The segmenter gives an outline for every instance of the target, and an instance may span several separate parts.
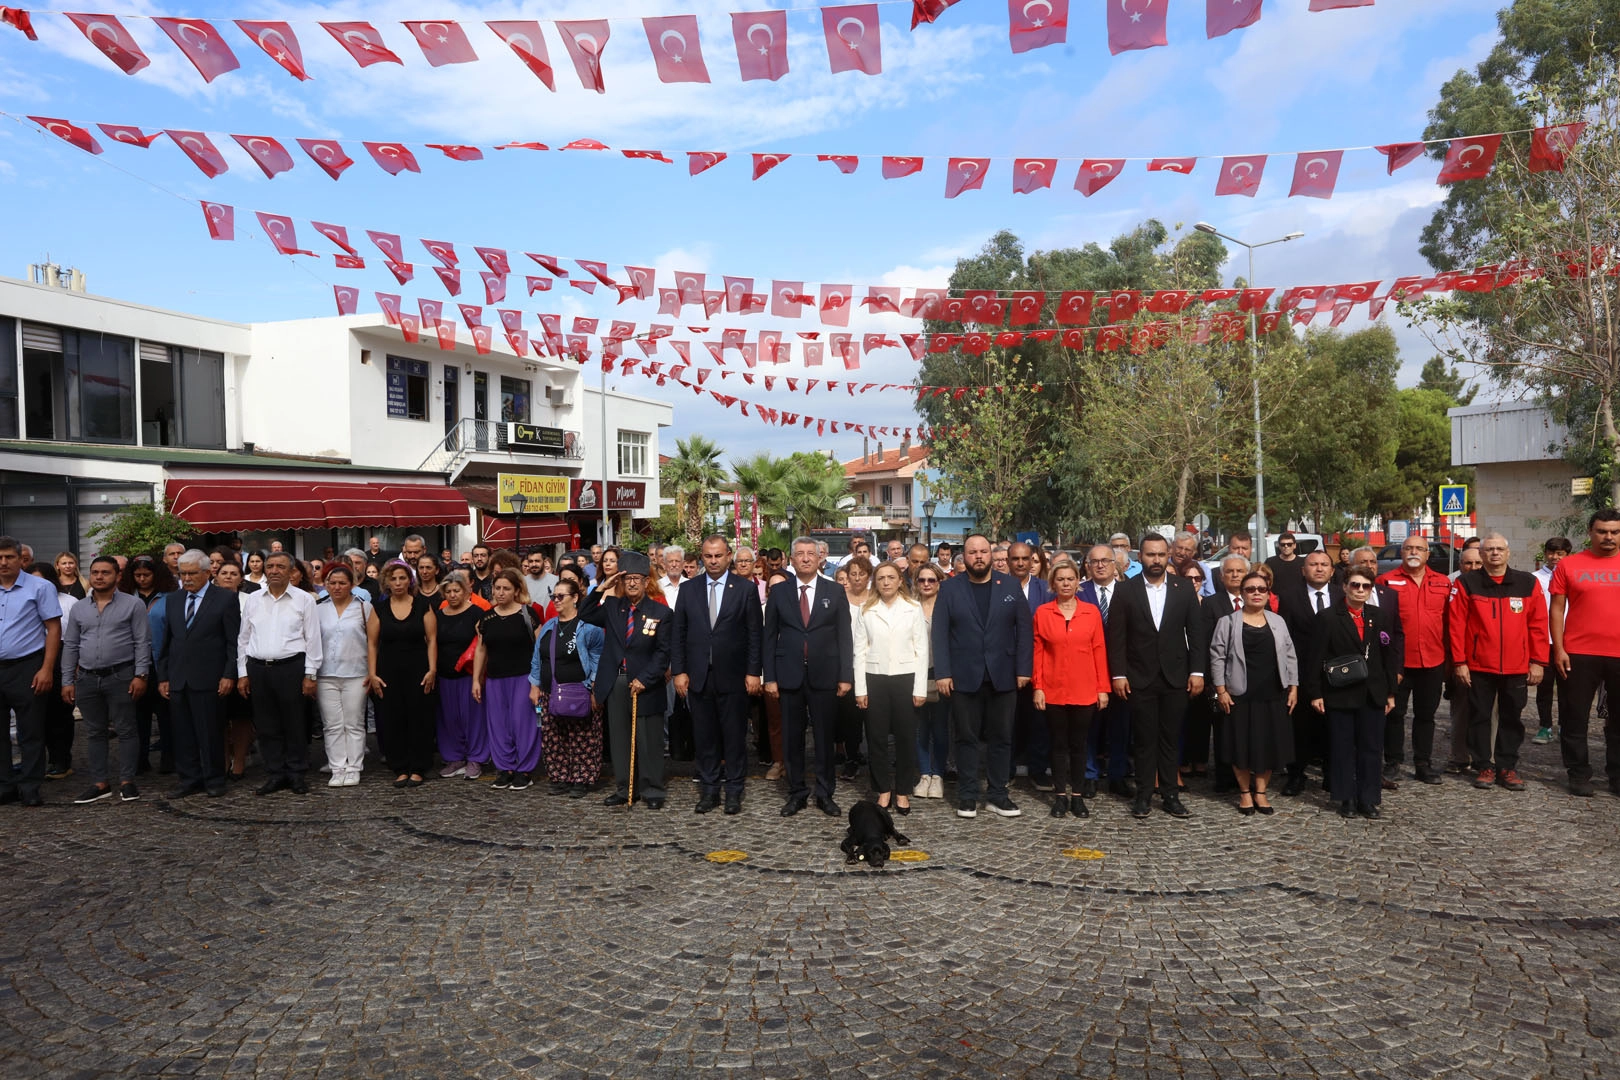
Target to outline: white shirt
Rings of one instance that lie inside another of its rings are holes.
[[[350,678],[365,677],[368,673],[367,605],[360,600],[361,593],[352,593],[341,615],[331,601],[317,604],[317,615],[320,626],[322,646],[322,657],[318,672],[321,677]]]
[[[677,579],[666,575],[659,579],[659,585],[666,597],[666,605],[673,609],[678,589],[684,579]]]
[[[854,619],[854,692],[858,697],[867,694],[867,675],[914,675],[912,697],[925,697],[927,693],[927,672],[929,657],[929,636],[928,623],[919,604],[898,597],[894,603],[888,604],[881,600],[860,611]]]
[[[1325,585],[1318,587],[1312,587],[1307,584],[1307,599],[1313,614],[1319,610],[1325,610],[1333,605],[1330,590],[1330,585]],[[1320,608],[1317,599],[1318,594],[1322,597]]]
[[[289,585],[278,600],[267,587],[247,596],[243,605],[238,647],[239,677],[246,677],[248,658],[271,661],[303,653],[305,677],[314,678],[322,661],[322,637],[315,596]]]
[[[1117,580],[1104,585],[1097,584],[1093,581],[1093,586],[1097,594],[1099,608],[1106,605],[1111,607],[1113,600],[1112,593],[1118,584]]]
[[[1550,625],[1550,604],[1551,600],[1550,585],[1555,567],[1542,566],[1532,573],[1540,583],[1543,597],[1549,614],[1549,643],[1551,642]],[[68,600],[64,599],[63,604],[64,616],[66,613]]]
[[[1161,627],[1168,590],[1168,573],[1156,586],[1144,580],[1144,584],[1151,613],[1156,631]]]

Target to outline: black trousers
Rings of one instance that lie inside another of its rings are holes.
[[[1055,794],[1062,795],[1078,785],[1085,778],[1091,724],[1096,711],[1096,705],[1079,706],[1046,704],[1045,714],[1050,740],[1052,768]]]
[[[1567,692],[1564,687],[1564,677],[1557,673],[1557,669],[1550,664],[1545,669],[1543,681],[1536,689],[1535,700],[1540,728],[1551,729],[1555,722],[1555,695],[1560,705]]]
[[[1592,775],[1588,742],[1589,716],[1600,684],[1607,688],[1610,713],[1605,723],[1605,755],[1606,773],[1611,783],[1620,782],[1620,657],[1571,654],[1570,673],[1565,682],[1560,712],[1560,742],[1564,764],[1571,780],[1590,780]]]
[[[1214,707],[1213,699],[1206,694],[1189,700],[1184,725],[1184,737],[1179,761],[1183,765],[1206,765],[1210,759],[1210,745],[1215,726],[1224,714]],[[1215,746],[1220,746],[1218,737]]]
[[[43,664],[44,652],[40,651],[12,660],[0,660],[0,718],[9,710],[15,712],[17,733],[16,741],[21,757],[21,772],[15,774],[10,767],[11,745],[8,731],[6,758],[0,771],[0,793],[9,794],[16,790],[27,796],[37,793],[46,771],[47,757],[43,732],[46,696],[34,694],[31,682]]]
[[[43,723],[43,732],[49,765],[54,767],[51,771],[64,770],[71,767],[75,723],[73,715],[75,708],[61,699],[59,677],[46,696]]]
[[[1127,700],[1131,710],[1135,766],[1140,792],[1151,793],[1156,776],[1161,795],[1167,799],[1176,796],[1179,753],[1189,696],[1185,686],[1172,686],[1160,672],[1149,685],[1139,688],[1132,686]]]
[[[1476,771],[1493,767],[1498,770],[1516,769],[1524,734],[1522,715],[1527,699],[1527,674],[1509,675],[1471,671],[1470,704],[1470,721],[1468,729],[1468,745],[1472,768]],[[1493,704],[1497,709],[1494,754],[1491,742],[1491,711]]]
[[[285,778],[300,783],[308,766],[308,731],[302,686],[304,675],[304,655],[298,655],[271,666],[253,658],[248,658],[247,667],[254,721],[265,771],[269,779]]]
[[[842,749],[846,762],[852,763],[860,760],[862,743],[865,730],[864,718],[855,704],[853,692],[835,700],[835,739]]]
[[[1403,678],[1397,690],[1395,707],[1386,717],[1384,739],[1384,761],[1386,765],[1403,763],[1405,759],[1405,718],[1409,700],[1413,705],[1412,738],[1413,764],[1421,768],[1428,768],[1432,761],[1436,714],[1444,686],[1445,664],[1427,668],[1407,667],[1403,669]]]
[[[743,684],[726,686],[711,668],[706,674],[702,691],[690,691],[686,698],[692,720],[697,774],[703,795],[720,794],[723,779],[725,795],[742,795],[746,773],[748,712],[751,699]]]
[[[809,789],[805,773],[806,767],[805,734],[807,727],[813,732],[815,759],[815,794],[817,798],[832,799],[836,779],[834,743],[838,697],[834,689],[816,690],[803,683],[799,689],[780,691],[784,751],[790,799],[808,798]]]
[[[665,730],[664,717],[660,710],[666,700],[664,688],[636,695],[630,690],[628,677],[622,672],[614,676],[608,696],[604,702],[607,737],[611,750],[617,794],[629,796],[632,779],[630,774],[632,729],[631,716],[632,698],[635,703],[634,746],[636,795],[638,799],[666,798]]]
[[[1052,750],[1047,719],[1033,704],[1034,686],[1030,685],[1017,691],[1013,733],[1013,764],[1024,764],[1032,781],[1041,777],[1052,769]]]
[[[172,711],[169,701],[156,692],[149,692],[137,701],[136,717],[138,742],[138,767],[142,772],[149,768],[149,754],[154,720],[158,728],[162,749],[160,756],[160,771],[172,768],[175,755],[175,739],[172,722]]]
[[[194,789],[222,790],[226,785],[223,726],[220,716],[221,705],[217,687],[203,689],[171,689],[171,695],[167,702],[170,721],[171,752],[176,774],[181,784]],[[256,676],[251,688],[255,703],[261,691]]]
[[[977,802],[980,794],[980,778],[981,742],[984,748],[984,790],[989,800],[1007,799],[1012,766],[1012,736],[1016,690],[998,691],[987,681],[976,690],[968,691],[958,688],[949,697],[956,752],[958,802],[962,803]]]
[[[866,678],[868,706],[864,714],[871,788],[877,793],[892,792],[910,797],[920,778],[917,747],[918,709],[913,703],[914,674],[889,675],[868,674]],[[890,749],[891,736],[894,748]]]
[[[1351,710],[1329,708],[1326,715],[1329,735],[1332,798],[1338,801],[1352,801],[1370,807],[1380,804],[1382,787],[1381,748],[1385,718],[1382,706],[1368,704]]]
[[[1332,774],[1330,766],[1332,747],[1324,714],[1318,713],[1301,695],[1291,715],[1296,760],[1287,765],[1288,776],[1303,776],[1308,763],[1317,757],[1323,760],[1323,777],[1331,783]]]

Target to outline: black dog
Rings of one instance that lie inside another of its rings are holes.
[[[909,839],[896,831],[892,818],[888,810],[873,803],[862,800],[854,802],[849,812],[849,825],[841,847],[846,855],[846,864],[853,864],[864,860],[870,868],[882,870],[890,857],[889,838],[901,845],[909,844]]]

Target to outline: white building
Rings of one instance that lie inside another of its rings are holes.
[[[305,557],[357,545],[375,533],[391,551],[407,533],[422,533],[431,549],[465,550],[479,539],[511,547],[519,521],[496,500],[499,474],[550,478],[557,495],[545,504],[532,497],[521,520],[523,547],[600,543],[604,511],[612,538],[637,520],[657,517],[659,433],[673,421],[669,403],[609,390],[605,399],[576,362],[518,358],[504,349],[479,356],[470,340],[443,351],[431,334],[410,345],[377,314],[242,325],[151,308],[50,285],[0,278],[0,530],[32,545],[40,559],[68,549],[88,558],[96,548],[86,531],[119,504],[162,500],[214,542],[236,531],[250,550],[278,538]]]
[[[1509,542],[1514,566],[1531,567],[1546,538],[1559,535],[1578,536],[1584,532],[1583,517],[1570,490],[1577,471],[1562,455],[1568,434],[1543,406],[1525,402],[1489,402],[1449,409],[1453,466],[1473,466],[1475,473],[1471,496],[1479,528],[1502,532]]]

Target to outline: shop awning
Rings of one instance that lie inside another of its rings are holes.
[[[203,480],[170,480],[166,486],[166,500],[170,510],[203,532],[354,527],[418,527],[464,524],[470,519],[467,503],[460,493],[443,485],[423,484],[306,483],[249,479],[211,479]]]
[[[524,515],[522,522],[521,542],[523,547],[549,543],[573,544],[573,533],[562,515]],[[516,517],[485,514],[483,520],[483,542],[492,547],[514,547],[518,540]]]

